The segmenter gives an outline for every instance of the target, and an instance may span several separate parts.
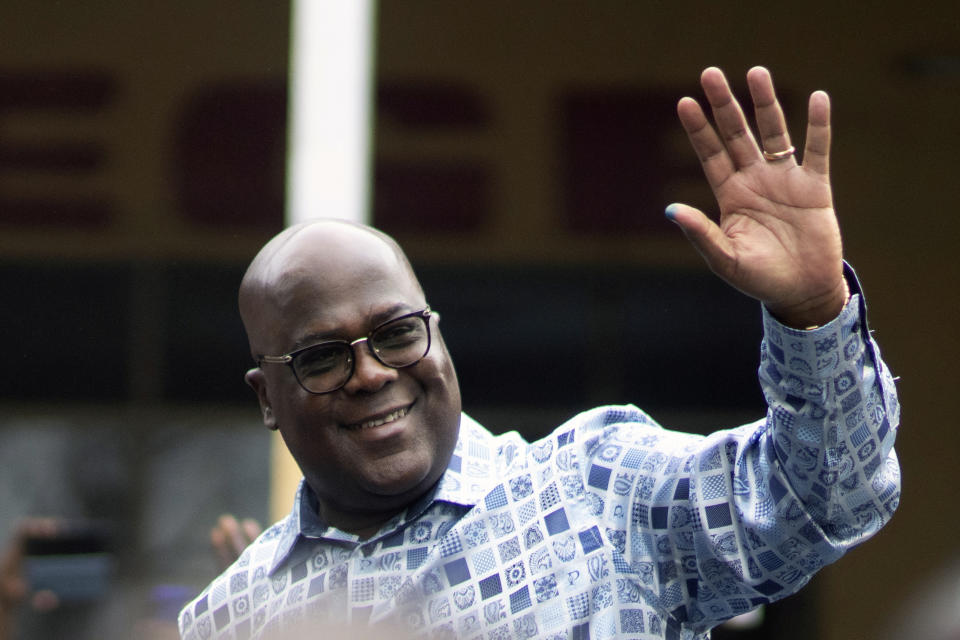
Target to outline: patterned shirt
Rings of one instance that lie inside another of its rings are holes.
[[[459,439],[447,470],[436,488],[365,540],[321,523],[312,491],[301,482],[293,512],[266,531],[180,615],[183,639],[321,637],[320,629],[351,629],[357,639],[387,628],[392,637],[519,638],[708,638],[710,628],[733,616],[795,592],[819,569],[876,532],[891,516],[899,500],[899,469],[893,446],[899,411],[893,382],[865,326],[866,308],[858,292],[836,320],[816,330],[798,331],[780,325],[765,311],[759,375],[769,407],[766,419],[705,437],[665,430],[634,406],[600,407],[577,416],[545,438],[529,444],[515,432],[494,436],[467,416],[462,417]]]

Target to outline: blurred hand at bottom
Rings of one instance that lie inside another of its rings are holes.
[[[57,519],[30,517],[18,522],[13,536],[0,553],[0,640],[7,640],[12,637],[14,620],[18,609],[29,600],[30,606],[36,611],[44,612],[55,609],[60,605],[58,596],[49,590],[32,591],[24,573],[24,560],[26,553],[27,541],[33,539],[54,538],[60,529],[60,523]]]

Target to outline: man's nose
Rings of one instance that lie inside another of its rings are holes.
[[[345,390],[350,393],[363,392],[374,392],[380,389],[388,383],[396,379],[398,374],[397,370],[383,364],[373,356],[366,338],[362,338],[351,343],[354,359],[354,369],[350,378],[344,386]]]

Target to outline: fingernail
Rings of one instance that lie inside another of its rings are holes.
[[[677,211],[679,207],[676,203],[667,206],[665,210],[665,216],[671,221],[675,221]]]

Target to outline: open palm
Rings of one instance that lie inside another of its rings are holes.
[[[697,101],[685,97],[678,103],[678,114],[702,165],[721,212],[717,223],[696,209],[680,204],[671,205],[666,212],[682,229],[716,274],[744,293],[762,301],[781,320],[796,327],[824,323],[837,315],[847,297],[842,271],[842,246],[829,183],[830,106],[826,93],[816,91],[809,100],[807,139],[801,166],[794,157],[782,110],[774,93],[772,81],[767,70],[756,66],[747,76],[762,146],[758,144],[720,69],[705,69],[700,80],[712,109],[716,128],[709,122]]]

